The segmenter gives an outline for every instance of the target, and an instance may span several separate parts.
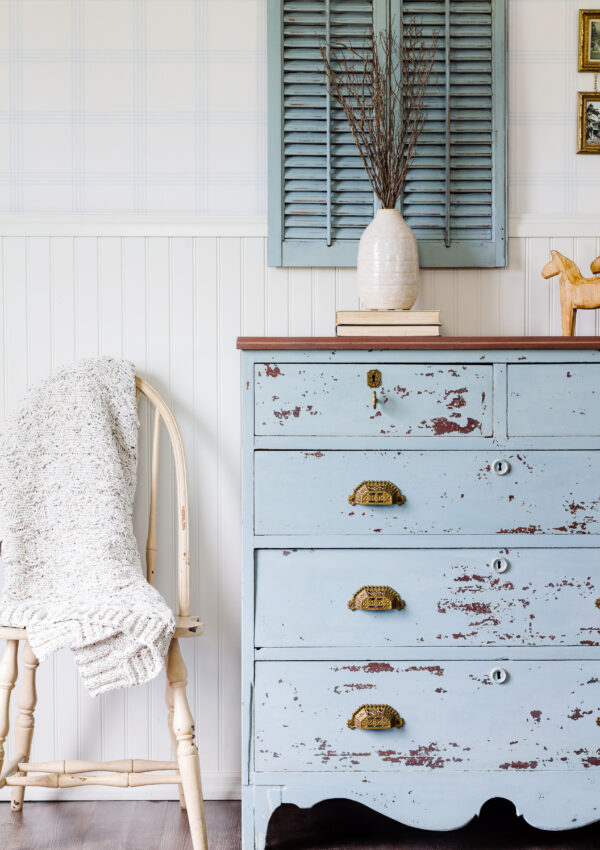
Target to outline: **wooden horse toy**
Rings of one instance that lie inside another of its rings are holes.
[[[575,332],[576,313],[578,309],[594,309],[600,307],[600,277],[584,278],[575,263],[555,250],[551,250],[552,260],[543,267],[542,276],[547,279],[560,274],[560,288],[562,331],[562,336],[573,336]],[[592,273],[600,272],[600,256],[591,265]]]

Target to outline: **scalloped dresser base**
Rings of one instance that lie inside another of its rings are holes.
[[[358,774],[354,783],[349,781],[347,775],[338,781],[316,782],[314,776],[308,775],[284,786],[265,786],[245,787],[246,802],[254,809],[257,825],[256,834],[248,836],[247,847],[264,850],[270,817],[280,804],[292,804],[302,808],[310,808],[323,800],[345,798],[360,803],[405,825],[428,830],[448,831],[461,828],[478,815],[483,805],[492,798],[503,798],[514,804],[517,813],[536,829],[558,831],[584,826],[600,819],[600,800],[598,780],[594,772],[584,770],[562,773],[529,771],[521,773],[449,773],[424,772],[408,776],[384,777]]]

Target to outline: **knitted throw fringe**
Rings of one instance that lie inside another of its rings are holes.
[[[174,616],[159,593],[145,580],[133,530],[133,504],[136,482],[138,422],[133,364],[109,358],[92,358],[73,365],[44,380],[28,393],[19,410],[7,420],[0,433],[0,535],[5,572],[5,587],[0,598],[0,625],[27,627],[29,642],[40,661],[62,647],[71,647],[84,683],[92,695],[149,681],[160,672],[175,628]]]

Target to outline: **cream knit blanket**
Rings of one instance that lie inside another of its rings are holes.
[[[161,596],[143,577],[132,521],[136,479],[138,422],[134,371],[131,363],[108,358],[93,358],[68,367],[42,381],[27,395],[18,411],[8,419],[0,432],[0,535],[5,572],[5,587],[0,600],[0,625],[26,627],[31,647],[40,661],[66,645],[72,648],[84,683],[92,694],[145,682],[159,673],[175,627],[173,615]]]

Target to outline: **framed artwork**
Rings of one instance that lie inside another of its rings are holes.
[[[600,92],[578,92],[578,140],[577,153],[589,153],[600,154]]]
[[[600,9],[596,10],[583,9],[579,11],[579,71],[600,72]]]

